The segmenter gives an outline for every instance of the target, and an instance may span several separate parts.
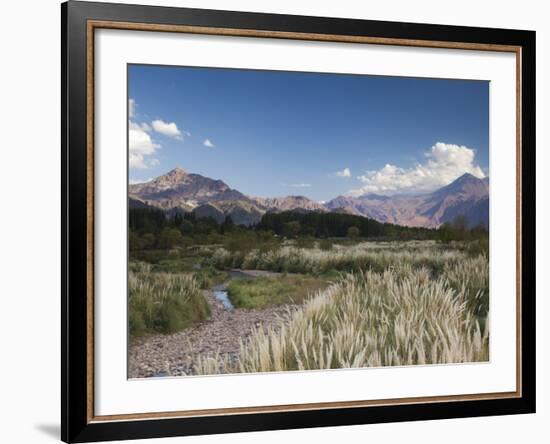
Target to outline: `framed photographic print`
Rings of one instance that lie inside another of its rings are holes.
[[[71,1],[62,5],[62,252],[62,440],[77,442],[525,413],[535,412],[535,32]]]

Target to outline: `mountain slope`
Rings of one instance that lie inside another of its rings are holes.
[[[323,205],[312,200],[304,196],[289,196],[285,197],[265,198],[257,197],[253,199],[262,207],[266,209],[266,211],[280,212],[287,211],[295,211],[299,210],[304,211],[319,211],[324,212],[328,210]]]
[[[470,174],[466,173],[448,185],[428,194],[417,196],[400,195],[390,196],[381,196],[373,194],[366,194],[358,197],[340,196],[328,202],[325,206],[333,212],[345,207],[345,212],[354,211],[358,214],[375,219],[381,222],[387,222],[401,225],[430,227],[434,228],[446,222],[450,222],[458,215],[465,215],[471,228],[481,223],[487,228],[489,221],[489,178],[479,179]]]
[[[193,212],[199,217],[212,217],[220,223],[229,215],[236,224],[251,225],[257,223],[266,212],[307,211],[323,212],[327,211],[364,216],[382,222],[403,225],[435,228],[446,222],[450,222],[458,215],[465,215],[471,228],[480,224],[488,228],[489,218],[489,178],[479,179],[470,174],[465,174],[449,184],[431,193],[418,196],[402,195],[386,196],[369,193],[358,197],[339,196],[323,205],[303,196],[293,196],[270,198],[250,197],[230,187],[221,180],[216,180],[197,174],[191,174],[178,167],[149,182],[129,185],[129,205],[133,208],[143,208],[154,207],[169,211]]]
[[[236,190],[231,189],[227,184],[220,180],[216,180],[197,174],[191,174],[178,167],[165,174],[145,183],[129,185],[129,193],[130,197],[135,196],[146,202],[150,203],[154,202],[156,206],[166,207],[166,202],[173,207],[181,205],[185,208],[191,207],[191,208],[210,201],[237,200],[250,200],[246,196]]]
[[[266,211],[286,211],[290,210],[311,211],[327,211],[323,206],[303,196],[292,196],[281,198],[251,198],[236,190],[231,188],[221,180],[216,180],[197,174],[191,174],[178,167],[155,179],[145,183],[129,185],[129,198],[132,206],[138,206],[142,207],[151,206],[165,210],[172,210],[177,209],[187,212],[193,212],[199,217],[211,217],[219,222],[223,221],[226,216],[230,216],[235,224],[251,225],[257,223]]]

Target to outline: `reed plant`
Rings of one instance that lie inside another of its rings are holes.
[[[452,255],[442,255],[449,261],[442,265],[444,272],[436,278],[428,266],[415,266],[412,261],[387,267],[383,272],[368,270],[344,274],[326,290],[316,292],[300,308],[289,310],[287,317],[280,325],[268,328],[255,328],[248,339],[242,341],[238,361],[234,362],[220,355],[203,359],[200,369],[216,373],[255,372],[302,370],[477,362],[489,360],[489,324],[483,321],[483,329],[473,309],[473,300],[478,297],[488,279],[488,267],[484,256],[459,261]]]
[[[230,252],[222,248],[215,251],[209,261],[218,269],[237,268],[267,270],[276,272],[309,273],[319,274],[334,270],[347,272],[352,271],[369,270],[381,272],[398,264],[408,264],[416,268],[426,267],[435,273],[440,273],[445,266],[453,265],[469,257],[466,253],[457,249],[444,249],[437,246],[419,247],[414,244],[409,245],[396,243],[397,247],[382,248],[377,244],[370,242],[365,242],[350,246],[335,245],[331,250],[317,248],[301,248],[293,246],[285,246],[273,250],[263,251],[256,249],[247,253],[239,252]]]
[[[133,263],[129,271],[128,288],[129,332],[131,337],[135,337],[150,333],[172,333],[186,328],[195,322],[208,318],[210,314],[209,306],[201,290],[199,282],[190,274],[182,274],[151,272],[150,265],[139,263]]]

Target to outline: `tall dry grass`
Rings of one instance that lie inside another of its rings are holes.
[[[198,281],[191,274],[179,274],[151,272],[151,268],[148,264],[140,263],[133,263],[129,271],[128,287],[129,331],[131,337],[136,337],[148,333],[160,332],[169,333],[184,329],[196,321],[206,319],[211,313],[207,302],[203,295]]]
[[[441,254],[448,260],[442,264],[443,273],[437,277],[426,267],[406,261],[402,264],[396,263],[382,272],[368,270],[344,275],[326,290],[316,293],[297,310],[290,312],[288,319],[279,328],[255,329],[247,342],[242,342],[238,364],[223,356],[204,358],[197,370],[199,374],[301,370],[474,362],[489,360],[489,327],[487,323],[482,330],[472,307],[473,302],[488,284],[488,262],[485,256],[457,261],[453,254]],[[325,258],[315,253],[315,258]],[[410,258],[401,253],[400,258]]]
[[[318,248],[301,248],[293,246],[284,246],[278,249],[265,251],[253,250],[247,253],[238,252],[230,252],[222,248],[215,251],[211,258],[211,263],[216,267],[221,269],[232,268],[240,268],[257,269],[281,272],[306,273],[323,273],[334,270],[339,271],[356,271],[369,269],[375,271],[382,272],[389,267],[407,264],[416,268],[425,267],[435,272],[441,272],[444,266],[453,265],[467,258],[467,253],[456,249],[443,249],[433,245],[426,247],[419,247],[415,244],[395,243],[398,247],[388,247],[382,248],[375,243],[365,242],[350,246],[335,245],[331,250],[325,250]]]

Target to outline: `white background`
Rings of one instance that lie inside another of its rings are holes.
[[[2,160],[0,164],[0,195],[3,209],[0,219],[0,296],[3,302],[0,311],[1,347],[0,376],[1,440],[8,443],[39,443],[57,441],[59,426],[59,360],[60,226],[59,82],[59,2],[51,0],[11,2],[2,9],[1,45],[2,63],[0,78]],[[429,443],[500,442],[547,442],[550,416],[549,383],[542,375],[549,373],[549,326],[542,324],[550,305],[545,297],[550,289],[543,276],[550,263],[544,252],[550,246],[548,232],[541,229],[550,215],[548,199],[544,200],[542,191],[550,186],[550,177],[543,167],[550,164],[550,153],[543,148],[549,144],[550,90],[546,79],[550,78],[550,36],[544,2],[525,0],[521,2],[464,0],[458,3],[431,1],[356,2],[352,1],[263,1],[157,1],[149,0],[150,4],[184,6],[403,21],[528,29],[537,29],[537,137],[538,233],[537,270],[540,277],[537,287],[538,319],[538,411],[536,415],[345,427],[161,440],[155,442],[226,443],[333,442],[414,442]]]

